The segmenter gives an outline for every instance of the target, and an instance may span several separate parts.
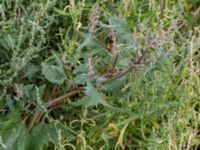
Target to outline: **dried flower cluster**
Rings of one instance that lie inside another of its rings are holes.
[[[99,6],[98,2],[92,11],[92,13],[89,18],[89,32],[91,33],[95,33],[96,31],[96,27],[99,21],[100,11],[100,4]]]
[[[111,52],[115,58],[118,54],[117,47],[117,43],[116,34],[113,28],[110,33],[110,37],[112,42],[112,47]],[[112,23],[109,19],[109,24],[112,25]]]

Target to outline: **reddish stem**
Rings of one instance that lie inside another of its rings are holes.
[[[146,47],[143,52],[143,53],[135,63],[137,64],[141,64],[144,57],[148,49]]]

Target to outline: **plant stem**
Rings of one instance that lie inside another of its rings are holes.
[[[81,91],[85,90],[83,89],[85,88],[79,88],[79,89],[71,91],[70,92],[66,94],[51,100],[47,103],[48,107],[50,107],[57,103],[58,103],[64,99],[68,97],[74,96],[75,95]]]

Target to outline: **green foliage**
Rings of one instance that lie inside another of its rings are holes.
[[[50,124],[39,124],[37,125],[32,129],[31,133],[32,137],[32,141],[31,145],[33,146],[30,148],[34,150],[39,149],[37,150],[41,149],[44,149],[45,145],[47,148],[47,146],[50,140],[53,144],[56,144],[58,142],[58,138],[55,127]]]
[[[57,56],[54,52],[53,54],[55,58],[56,64],[57,65],[54,65],[49,62],[49,64],[44,62],[40,65],[42,65],[42,73],[45,77],[47,79],[51,82],[53,83],[62,84],[66,78],[65,71],[63,67],[62,61],[60,60],[59,56]]]
[[[156,1],[138,0],[129,0],[123,1],[115,0],[86,0],[77,1],[73,0],[37,0],[33,1],[21,0],[0,0],[0,137],[0,150],[42,150],[53,149],[57,150],[74,149],[157,149],[199,149],[200,145],[199,128],[200,105],[199,100],[200,72],[199,68],[200,62],[200,51],[199,0],[167,0]]]
[[[30,136],[27,129],[26,128],[25,124],[22,122],[21,122],[19,113],[17,112],[13,112],[1,120],[1,125],[0,134],[2,135],[2,139],[5,145],[2,147],[1,148],[13,150],[24,150],[28,149],[30,138]]]
[[[89,82],[86,88],[85,93],[87,96],[83,98],[84,99],[79,102],[72,103],[73,105],[78,106],[83,106],[87,107],[94,106],[98,106],[98,104],[109,105],[104,101],[102,93],[98,92]]]

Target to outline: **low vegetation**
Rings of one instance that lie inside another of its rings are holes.
[[[86,150],[103,150],[116,149],[139,150],[143,149],[156,150],[188,150],[200,148],[200,34],[200,0],[162,0],[158,1],[152,0],[97,0],[82,0],[78,1],[72,0],[37,0],[33,1],[27,0],[0,0],[0,137],[0,149],[5,150],[65,150],[69,149]]]

